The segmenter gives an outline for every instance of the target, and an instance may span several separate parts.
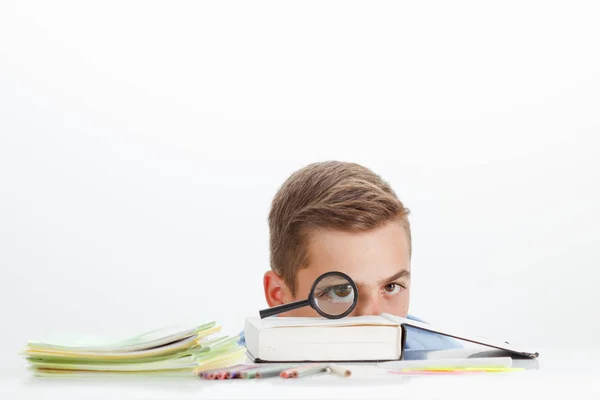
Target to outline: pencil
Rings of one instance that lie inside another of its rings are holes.
[[[198,373],[198,377],[206,379],[215,379],[220,372],[225,371],[226,371],[242,367],[246,364],[238,364],[233,366],[225,368],[221,368],[205,370]]]
[[[219,369],[207,369],[209,370],[204,370],[197,372],[197,376],[201,378],[203,378],[208,374],[211,372],[215,372],[221,370]]]
[[[225,370],[221,371],[218,371],[220,372],[216,373],[215,379],[221,380],[225,379],[227,371]]]
[[[308,368],[300,370],[297,375],[298,378],[318,373],[327,371],[328,367],[326,364],[318,365],[311,368]]]
[[[286,370],[296,365],[297,364],[276,364],[274,365],[267,365],[241,372],[241,378],[246,379],[259,378],[263,378],[275,376],[280,375],[281,372]]]
[[[242,371],[251,369],[260,367],[254,364],[249,364],[247,365],[243,365],[240,367],[229,369],[226,373],[225,379],[238,379],[242,377],[240,375]]]
[[[199,377],[205,379],[209,379],[209,376],[211,376],[211,380],[213,375],[221,369],[213,369],[209,370],[201,371],[198,375]]]
[[[293,369],[289,369],[291,370],[285,370],[280,373],[280,376],[283,378],[292,378],[295,374],[297,377],[297,371]]]
[[[331,372],[341,376],[343,377],[347,377],[351,376],[352,373],[350,369],[340,366],[336,364],[329,364],[328,368]]]
[[[298,373],[299,370],[309,368],[315,365],[316,364],[310,363],[306,364],[300,364],[285,370],[281,372],[280,376],[284,378],[288,378],[297,377]]]
[[[310,375],[315,373],[327,371],[328,367],[328,364],[311,364],[313,363],[292,368],[282,371],[280,375],[283,378],[295,378]]]

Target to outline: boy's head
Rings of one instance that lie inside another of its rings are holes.
[[[353,163],[329,161],[309,165],[293,173],[284,183],[273,200],[269,217],[271,270],[264,275],[264,287],[266,299],[270,307],[307,298],[313,283],[322,274],[329,271],[343,271],[354,280],[359,290],[359,301],[351,315],[370,315],[385,312],[405,317],[409,308],[411,238],[408,211],[388,184],[367,168]],[[288,316],[319,316],[311,307],[305,307],[281,315]]]

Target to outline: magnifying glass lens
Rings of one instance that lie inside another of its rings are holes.
[[[344,314],[353,306],[356,293],[354,287],[348,279],[340,275],[330,275],[323,278],[315,285],[313,293],[314,304],[318,307],[320,311],[330,316],[338,316]]]

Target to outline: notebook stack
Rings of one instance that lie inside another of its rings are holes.
[[[160,329],[115,342],[101,343],[82,343],[78,340],[66,343],[29,341],[24,354],[35,376],[77,376],[138,375],[163,375],[170,376],[193,375],[205,370],[232,366],[245,359],[245,347],[239,344],[240,336],[215,336],[222,329],[214,321],[187,329]]]

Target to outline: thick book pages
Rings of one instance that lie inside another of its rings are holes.
[[[263,319],[257,318],[246,319],[245,331],[247,354],[254,362],[376,362],[402,360],[405,354],[404,347],[408,327],[417,328],[506,352],[510,356],[520,358],[536,358],[538,353],[523,350],[504,342],[453,333],[449,331],[438,329],[430,325],[388,314],[376,316],[347,317],[337,320],[331,320],[323,318],[288,318],[276,317]]]
[[[379,361],[396,360],[400,358],[402,349],[402,331],[399,324],[381,316],[364,316],[362,317],[350,317],[334,320],[319,318],[250,318],[246,320],[245,331],[246,346],[248,355],[254,362],[309,362],[342,361],[352,362],[365,361]]]

